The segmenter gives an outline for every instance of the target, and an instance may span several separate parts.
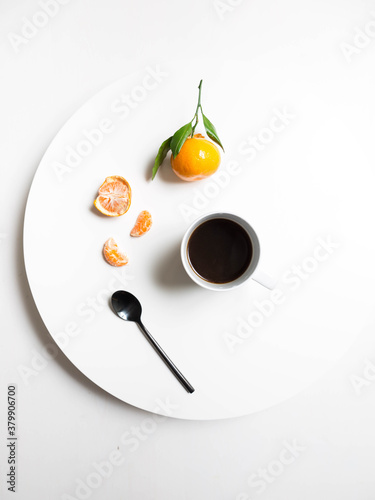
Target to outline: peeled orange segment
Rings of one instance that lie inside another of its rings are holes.
[[[127,212],[131,204],[131,189],[129,184],[122,176],[110,176],[112,177],[107,177],[99,189],[99,194],[94,203],[95,206],[102,214],[113,217],[122,215]]]
[[[150,212],[149,212],[145,210],[141,212],[138,216],[135,224],[132,230],[131,231],[130,235],[134,237],[139,237],[148,232],[150,229],[152,225],[152,218]]]
[[[120,251],[117,244],[113,238],[109,238],[104,245],[103,250],[103,254],[106,261],[111,265],[116,267],[120,267],[126,265],[128,261],[127,255]]]

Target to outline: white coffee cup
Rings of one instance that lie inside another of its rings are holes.
[[[273,289],[276,283],[275,280],[258,268],[260,257],[260,244],[256,233],[250,224],[240,216],[229,213],[214,212],[204,215],[195,220],[187,230],[184,235],[181,245],[181,259],[186,272],[193,281],[204,288],[216,291],[225,291],[233,289],[241,285],[251,278],[268,289]],[[198,275],[190,263],[188,255],[188,245],[190,237],[196,228],[206,221],[214,219],[226,219],[237,223],[245,230],[251,240],[253,253],[251,260],[247,268],[242,275],[233,281],[225,283],[214,283],[207,281]]]

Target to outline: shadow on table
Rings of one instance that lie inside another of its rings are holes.
[[[167,157],[159,168],[156,176],[164,182],[174,184],[180,184],[185,182],[178,177],[173,171],[171,167],[169,155]],[[152,171],[154,164],[155,158],[153,155],[150,159],[145,170],[145,177],[146,181],[150,181],[151,183],[152,177]]]
[[[155,259],[154,278],[157,284],[160,286],[173,289],[184,288],[189,288],[193,289],[197,287],[191,279],[190,279],[182,265],[180,254],[180,241],[178,241],[169,249],[167,249],[159,259]]]

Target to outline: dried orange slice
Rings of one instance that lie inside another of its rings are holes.
[[[132,230],[131,231],[130,235],[134,237],[139,237],[148,232],[150,229],[152,225],[152,218],[150,212],[143,210],[138,216],[135,224]]]
[[[112,177],[107,177],[99,189],[99,195],[94,202],[95,207],[103,214],[109,216],[120,216],[127,212],[131,204],[131,189],[129,184],[122,176],[110,176]]]
[[[113,238],[109,238],[104,245],[103,250],[103,254],[106,261],[111,265],[116,267],[120,267],[125,265],[128,263],[128,259],[126,255],[120,251],[117,244]]]

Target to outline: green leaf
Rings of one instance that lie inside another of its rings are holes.
[[[214,126],[208,118],[204,115],[202,110],[202,114],[204,126],[208,136],[221,147],[224,152],[224,149],[221,142],[219,138],[216,130]]]
[[[189,123],[185,125],[175,132],[175,133],[172,138],[170,146],[174,158],[177,156],[187,138],[191,135],[192,131],[192,125],[190,121]]]
[[[172,136],[171,136],[161,144],[161,145],[156,156],[154,164],[152,171],[152,180],[154,179],[158,170],[160,166],[163,162],[167,154],[171,147],[171,144]]]

